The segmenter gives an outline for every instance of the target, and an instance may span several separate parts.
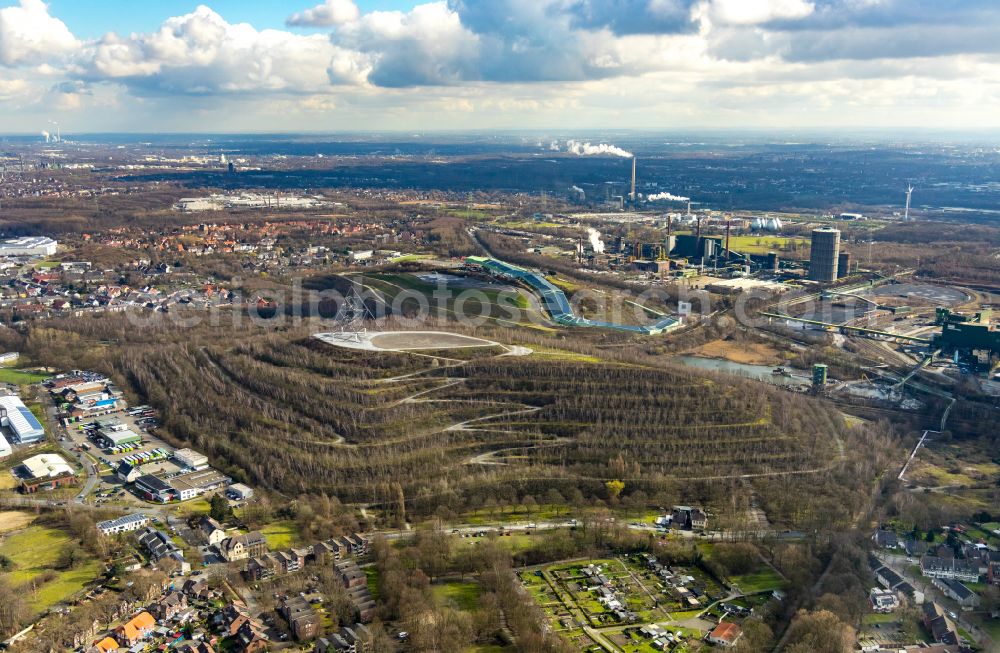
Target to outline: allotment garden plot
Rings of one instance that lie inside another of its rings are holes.
[[[712,623],[700,621],[699,615],[713,604],[727,597],[727,589],[697,567],[660,565],[652,556],[634,555],[563,563],[522,571],[521,578],[527,591],[550,616],[553,628],[568,640],[585,648],[602,638],[626,650],[646,651],[655,639],[678,647],[688,640],[697,640]]]

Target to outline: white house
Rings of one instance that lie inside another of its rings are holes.
[[[140,514],[133,514],[106,521],[99,522],[95,525],[106,537],[114,534],[139,530],[148,524],[150,520],[146,515]]]

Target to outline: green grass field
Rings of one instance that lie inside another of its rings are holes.
[[[395,258],[389,260],[393,263],[399,263],[416,261],[423,260],[433,259],[435,256],[428,254],[405,254]]]
[[[269,524],[260,531],[264,536],[267,541],[269,548],[273,550],[284,549],[294,545],[298,538],[298,532],[294,522],[288,520],[283,521],[279,521]]]
[[[798,253],[805,253],[807,242],[805,238],[784,237],[764,235],[742,235],[730,237],[730,248],[736,251],[753,254],[765,254],[771,251],[779,253],[789,251],[798,248]]]
[[[56,571],[55,579],[34,587],[33,582],[45,573],[53,570],[64,547],[73,544],[69,536],[58,530],[42,526],[32,526],[8,536],[0,544],[0,553],[13,561],[15,569],[6,576],[13,585],[22,587],[32,610],[39,612],[73,595],[98,576],[101,571],[101,563],[88,555],[78,567],[64,571]]]
[[[374,600],[378,600],[380,588],[380,582],[377,568],[374,566],[367,566],[362,569],[366,576],[367,584],[372,596]]]
[[[451,604],[458,609],[465,611],[471,611],[478,608],[481,589],[478,583],[470,581],[466,582],[454,581],[433,585],[433,592],[438,601],[444,604]]]
[[[52,375],[4,367],[0,367],[0,383],[8,383],[18,385],[37,383],[47,378]]]
[[[768,567],[762,567],[755,572],[739,576],[735,576],[730,579],[731,583],[739,587],[743,593],[748,594],[772,590],[779,589],[783,586],[783,582],[780,576],[772,569]]]
[[[892,613],[870,613],[863,616],[863,623],[867,625],[882,624],[893,623],[899,620],[899,616]]]

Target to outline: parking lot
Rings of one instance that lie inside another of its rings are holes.
[[[146,429],[155,426],[155,419],[143,415],[149,415],[149,411],[137,412],[138,408],[127,411],[115,412],[98,419],[117,419],[128,429],[139,435],[142,441],[138,444],[125,447],[115,453],[108,449],[99,436],[92,420],[70,424],[67,429],[74,450],[81,447],[103,464],[102,475],[105,481],[115,473],[121,461],[141,453],[148,453],[158,450],[165,452],[163,458],[142,464],[140,468],[143,474],[157,473],[170,474],[180,472],[181,468],[168,457],[175,449]]]

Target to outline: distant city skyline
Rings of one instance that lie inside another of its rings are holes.
[[[988,0],[457,0],[423,3],[401,0],[271,2],[223,0],[202,4],[173,0],[151,3],[67,0],[0,0],[0,133],[40,133],[58,123],[63,132],[288,132],[597,129],[672,131],[707,129],[734,130],[924,129],[987,130],[1000,129],[1000,6]]]

